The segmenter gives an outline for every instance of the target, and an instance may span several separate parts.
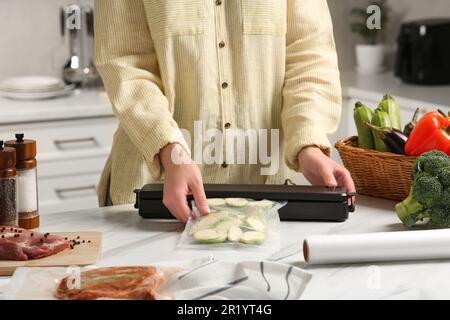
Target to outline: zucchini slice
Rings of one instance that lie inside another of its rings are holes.
[[[205,230],[201,230],[194,233],[193,237],[196,242],[206,244],[213,244],[220,243],[224,242],[227,238],[227,234],[219,233],[215,230],[211,229],[203,229]]]
[[[243,233],[241,229],[237,226],[232,226],[228,231],[228,240],[232,242],[238,242],[240,239]]]
[[[226,204],[226,203],[225,199],[221,198],[212,198],[207,200],[210,207],[214,207],[225,206]]]
[[[232,207],[236,207],[239,208],[247,206],[249,202],[247,199],[241,198],[226,198],[225,200],[227,205]]]
[[[264,243],[266,237],[264,233],[256,231],[249,231],[244,233],[243,233],[241,237],[240,238],[240,242],[247,244],[258,245],[262,245],[260,244]]]
[[[236,219],[226,219],[228,220],[223,220],[215,226],[215,230],[219,233],[228,233],[229,229],[234,226],[239,225],[239,221]]]
[[[195,225],[196,229],[199,230],[213,227],[221,220],[219,219],[213,215],[210,214],[210,215],[202,217],[200,217],[198,222]]]
[[[249,216],[246,220],[246,224],[253,229],[257,231],[264,231],[266,228],[266,224],[264,220],[257,216],[253,215],[251,216]]]
[[[257,201],[253,202],[254,206],[256,206],[262,208],[272,208],[273,206],[273,202],[269,200],[260,200],[262,201]]]

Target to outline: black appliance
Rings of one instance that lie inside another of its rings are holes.
[[[348,217],[348,213],[354,211],[354,204],[349,202],[351,198],[354,194],[349,194],[344,190],[340,188],[333,188],[291,185],[255,185],[209,184],[205,184],[205,193],[208,198],[216,198],[239,197],[260,200],[264,199],[283,202],[287,200],[287,204],[279,210],[280,219],[286,221],[336,221],[340,222],[345,221]],[[135,190],[136,196],[136,201],[135,206],[143,218],[158,219],[172,219],[174,218],[162,202],[163,194],[163,184],[149,184],[138,190]]]
[[[441,18],[439,19],[434,19],[411,21],[402,25],[398,39],[398,48],[395,66],[395,75],[407,83],[429,85],[435,85],[450,84],[450,18]]]

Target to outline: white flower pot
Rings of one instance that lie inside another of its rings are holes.
[[[381,44],[377,45],[357,45],[356,48],[357,72],[363,74],[375,74],[379,73],[383,71],[385,56],[385,46]]]

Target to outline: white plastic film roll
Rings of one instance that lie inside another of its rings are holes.
[[[305,261],[310,264],[327,264],[350,263],[401,261],[436,259],[445,259],[450,258],[450,229],[443,230],[432,230],[408,231],[339,235],[319,235],[307,237],[304,241],[303,246],[303,250]]]

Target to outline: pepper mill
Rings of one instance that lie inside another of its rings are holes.
[[[37,181],[36,140],[24,139],[24,134],[15,134],[16,140],[7,141],[4,145],[15,149],[17,160],[16,164],[18,193],[18,209],[19,227],[26,229],[34,229],[39,227],[38,197],[37,186]]]
[[[0,141],[0,226],[17,226],[17,190],[16,171],[15,167],[16,163],[16,150],[13,148],[5,147],[3,141]]]

